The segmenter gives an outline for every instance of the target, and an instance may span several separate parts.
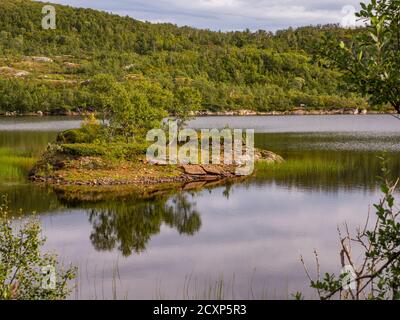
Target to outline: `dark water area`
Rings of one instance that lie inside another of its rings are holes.
[[[250,128],[256,131],[256,146],[276,152],[286,158],[286,164],[277,169],[272,169],[242,183],[229,184],[196,192],[173,192],[146,198],[125,191],[110,193],[105,201],[72,201],[51,188],[30,184],[25,178],[28,170],[59,131],[79,126],[80,119],[30,118],[0,119],[0,194],[7,194],[13,208],[21,208],[28,212],[36,211],[43,224],[48,249],[57,251],[64,263],[78,265],[80,272],[77,289],[72,298],[160,298],[207,297],[206,293],[223,278],[226,298],[287,298],[297,291],[302,291],[309,297],[313,297],[299,259],[301,253],[313,268],[313,250],[318,249],[323,270],[340,273],[340,263],[336,227],[347,220],[351,229],[363,224],[371,205],[379,199],[377,179],[381,165],[380,156],[386,156],[393,177],[400,176],[400,121],[391,115],[368,116],[209,117],[197,119],[188,125],[194,128]]]

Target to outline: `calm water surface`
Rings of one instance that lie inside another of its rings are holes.
[[[297,291],[304,291],[309,298],[313,296],[299,260],[302,253],[312,266],[312,251],[318,249],[323,270],[336,273],[340,272],[336,226],[346,220],[352,228],[364,222],[370,205],[379,199],[376,181],[380,165],[377,157],[386,152],[394,176],[400,176],[400,121],[389,115],[376,116],[232,117],[200,118],[189,125],[196,128],[218,127],[251,128],[256,130],[256,145],[280,153],[293,166],[286,170],[266,173],[245,183],[224,186],[195,193],[184,192],[142,200],[133,194],[122,197],[111,194],[107,201],[85,203],[68,200],[51,189],[29,184],[24,178],[29,166],[13,160],[12,156],[36,158],[55,137],[58,131],[79,126],[79,119],[32,118],[0,119],[0,194],[8,194],[14,208],[37,212],[43,224],[48,249],[57,251],[65,263],[72,263],[80,267],[79,286],[72,298],[114,298],[113,287],[117,286],[117,297],[122,298],[182,298],[185,292],[202,297],[202,293],[223,277],[226,287],[226,298],[244,298],[285,298]]]

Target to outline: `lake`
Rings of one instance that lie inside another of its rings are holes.
[[[49,187],[34,185],[26,181],[26,174],[49,142],[53,141],[59,131],[79,126],[80,118],[0,118],[0,194],[7,194],[13,208],[36,213],[42,222],[47,241],[46,249],[57,251],[63,263],[79,266],[77,288],[71,298],[85,298],[112,299],[203,298],[219,296],[226,298],[289,298],[297,291],[302,291],[308,297],[316,297],[309,285],[299,258],[301,254],[309,264],[310,270],[314,272],[313,251],[318,250],[323,271],[340,273],[340,264],[337,225],[347,221],[351,229],[364,224],[369,209],[380,197],[377,180],[381,166],[379,158],[384,153],[394,177],[400,176],[400,121],[392,115],[369,115],[362,116],[213,117],[199,118],[188,124],[194,128],[248,128],[256,130],[256,146],[273,151],[283,156],[288,162],[279,170],[272,169],[243,183],[226,185],[197,192],[185,192],[145,199],[133,195],[110,194],[108,201],[70,202]]]

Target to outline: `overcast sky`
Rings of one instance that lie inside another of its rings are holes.
[[[186,25],[224,31],[249,29],[254,30],[263,29],[273,31],[291,26],[293,27],[312,24],[341,23],[343,18],[347,21],[354,11],[351,7],[358,8],[360,0],[51,0],[51,2],[65,4],[77,7],[85,7],[103,10],[122,15],[127,15],[140,20],[154,22],[170,22],[181,26]]]

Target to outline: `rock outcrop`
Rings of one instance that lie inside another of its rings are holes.
[[[10,67],[0,67],[0,74],[3,75],[19,78],[22,78],[28,76],[30,73],[26,71],[22,70],[18,70]]]

